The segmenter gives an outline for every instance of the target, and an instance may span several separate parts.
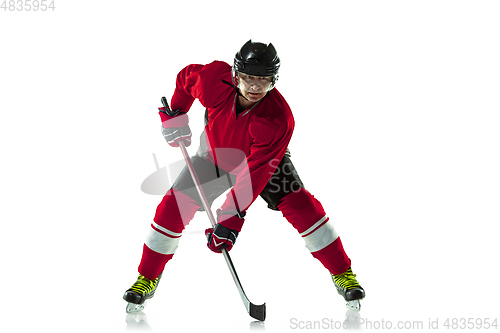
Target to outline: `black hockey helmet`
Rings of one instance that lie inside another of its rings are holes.
[[[237,73],[242,73],[254,76],[272,76],[272,85],[274,86],[278,78],[280,64],[280,60],[276,50],[271,43],[268,45],[250,40],[242,46],[239,52],[237,52],[234,59],[233,74],[233,79],[235,85],[237,85],[237,81],[236,79]]]

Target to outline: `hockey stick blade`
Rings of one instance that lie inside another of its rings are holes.
[[[266,305],[265,303],[261,305],[256,305],[252,303],[250,303],[249,315],[253,318],[254,318],[260,321],[265,321],[266,315]]]

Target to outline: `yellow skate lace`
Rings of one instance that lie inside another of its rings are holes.
[[[149,293],[155,289],[158,279],[158,278],[154,280],[151,280],[141,275],[140,274],[137,280],[130,289],[141,294],[144,294]]]
[[[346,272],[337,275],[333,275],[334,282],[340,287],[344,289],[344,290],[348,290],[354,288],[359,288],[360,286],[358,282],[355,277],[357,276],[352,271],[350,267]]]

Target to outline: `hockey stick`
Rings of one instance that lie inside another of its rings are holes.
[[[250,302],[245,293],[228,252],[225,248],[222,248],[222,254],[223,254],[227,264],[245,307],[250,316],[260,321],[264,321],[266,316],[266,304],[256,305]],[[194,168],[185,146],[184,142],[180,139],[179,144],[187,166],[202,202],[203,207],[205,210],[212,226],[215,227],[216,221],[214,217]],[[170,109],[168,103],[164,96],[161,100],[163,105],[166,109]]]

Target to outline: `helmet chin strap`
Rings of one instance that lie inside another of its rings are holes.
[[[234,89],[235,89],[235,90],[238,95],[242,97],[246,100],[250,102],[240,91],[238,87],[237,87],[233,84],[225,80],[221,79],[223,83],[224,83],[230,86]]]

